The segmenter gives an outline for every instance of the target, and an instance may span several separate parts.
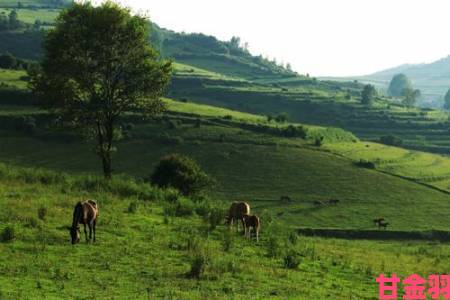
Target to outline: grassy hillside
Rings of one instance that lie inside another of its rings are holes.
[[[380,71],[370,75],[344,78],[333,78],[339,80],[353,80],[355,79],[360,81],[374,84],[380,88],[386,90],[393,76],[397,74],[402,73],[409,77],[415,87],[420,89],[425,97],[425,105],[431,105],[435,107],[442,107],[443,102],[442,100],[450,85],[450,77],[448,71],[450,64],[450,57],[446,57],[431,63],[425,64],[407,64],[385,70]]]
[[[215,197],[224,201],[241,200],[250,201],[257,211],[269,214],[294,227],[373,229],[372,219],[380,215],[390,220],[394,230],[424,229],[447,229],[448,195],[410,181],[355,165],[354,161],[364,157],[347,155],[350,159],[324,151],[330,149],[339,154],[344,152],[340,147],[342,142],[350,143],[348,149],[364,148],[351,134],[333,128],[304,127],[308,133],[307,139],[283,136],[288,125],[276,125],[256,116],[205,106],[167,100],[171,112],[163,118],[148,122],[142,122],[130,115],[124,122],[124,127],[129,128],[133,124],[126,134],[126,139],[118,143],[119,150],[115,158],[115,173],[124,173],[147,179],[159,157],[176,152],[193,156],[219,183],[212,192]],[[91,146],[72,133],[50,130],[46,129],[49,121],[45,114],[8,107],[3,114],[1,135],[0,160],[23,166],[37,166],[76,174],[85,173],[96,173],[100,170],[98,161],[91,151]],[[27,120],[32,116],[38,127],[30,133],[19,124]],[[413,171],[417,164],[427,164],[426,156],[419,156],[418,161],[410,160],[406,165]],[[339,199],[341,203],[337,206],[315,205],[314,201],[327,201],[332,198]],[[315,135],[325,136],[324,149],[313,146]],[[293,199],[293,203],[284,203],[279,200],[285,194]],[[442,158],[442,171],[448,162]],[[403,175],[401,169],[392,173]],[[390,147],[379,154],[389,153]]]
[[[374,299],[377,295],[375,278],[381,273],[395,273],[403,278],[413,273],[423,275],[445,273],[449,263],[449,245],[431,242],[359,241],[313,238],[297,236],[277,223],[264,219],[260,243],[251,242],[219,225],[215,230],[196,211],[203,215],[202,203],[190,204],[182,217],[171,216],[173,196],[166,192],[159,191],[122,179],[106,185],[91,177],[73,177],[0,165],[0,212],[1,254],[0,294],[6,298],[58,298],[99,299],[111,297],[120,298],[179,298],[188,299],[215,298],[245,298],[350,299]],[[70,225],[73,206],[79,199],[96,198],[100,208],[96,244],[70,245],[68,231],[66,227]],[[192,265],[205,267],[199,279],[193,278]],[[190,200],[182,200],[186,206]]]

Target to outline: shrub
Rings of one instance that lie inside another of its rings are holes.
[[[191,278],[199,279],[203,276],[207,263],[207,257],[201,253],[200,253],[196,255],[195,256],[191,263],[191,268],[188,275]]]
[[[226,230],[223,235],[222,245],[223,249],[223,251],[228,252],[232,249],[234,242],[234,236],[230,230]]]
[[[128,207],[127,211],[128,213],[133,214],[137,212],[138,207],[138,203],[136,202],[131,202]]]
[[[180,199],[176,200],[175,202],[166,204],[164,208],[164,214],[170,216],[182,217],[183,216],[192,216],[195,210],[195,205],[190,200],[183,198]]]
[[[38,210],[38,218],[43,221],[47,220],[46,219],[47,214],[48,212],[46,207],[40,207]]]
[[[324,137],[322,136],[318,136],[320,137],[316,137],[314,143],[314,144],[316,147],[320,147],[322,146],[324,141]]]
[[[362,168],[373,169],[377,168],[376,167],[375,163],[370,161],[360,159],[362,160],[354,162],[355,165]]]
[[[224,210],[220,208],[215,208],[211,209],[208,216],[208,220],[210,225],[210,229],[213,230],[224,220],[225,214],[225,210]]]
[[[276,236],[272,235],[271,235],[268,240],[267,245],[267,255],[270,257],[274,258],[279,256],[281,251],[281,245],[279,240]]]
[[[212,184],[212,180],[199,166],[192,158],[178,154],[173,154],[162,158],[156,167],[151,177],[151,182],[159,187],[164,188],[172,187],[178,190],[185,196],[189,196],[197,194],[203,191]]]
[[[302,126],[297,126],[289,125],[289,126],[285,128],[282,132],[282,136],[283,135],[287,137],[299,137],[303,139],[305,139],[307,135],[307,129]]]
[[[225,120],[232,120],[233,118],[233,116],[231,115],[226,115],[222,118]]]
[[[300,258],[299,254],[295,251],[293,250],[289,250],[285,255],[283,258],[283,263],[285,268],[290,269],[297,269],[300,263]]]
[[[9,242],[15,239],[16,237],[15,231],[13,227],[8,226],[4,228],[0,235],[0,242]]]
[[[298,236],[296,232],[291,232],[288,237],[289,242],[293,245],[295,246],[297,244],[298,240]]]

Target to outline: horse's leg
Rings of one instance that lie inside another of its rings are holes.
[[[93,224],[93,241],[96,242],[96,219],[94,219]]]
[[[259,241],[259,228],[256,228],[256,239],[258,243]]]
[[[93,223],[92,221],[88,223],[89,231],[89,242],[92,238],[92,231]]]
[[[84,228],[85,238],[86,238],[86,242],[88,242],[88,237],[87,233],[86,224],[83,224]]]

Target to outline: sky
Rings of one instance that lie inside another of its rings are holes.
[[[181,32],[198,32],[215,36],[221,40],[228,40],[233,36],[239,36],[243,42],[248,42],[251,53],[264,55],[292,65],[294,70],[302,74],[308,73],[313,76],[343,76],[364,75],[406,63],[428,63],[450,55],[450,1],[446,0],[221,0],[121,0],[120,2],[136,11],[145,12],[149,15],[152,21],[165,28]]]

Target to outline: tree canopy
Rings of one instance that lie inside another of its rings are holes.
[[[400,97],[404,96],[404,91],[407,89],[412,89],[412,85],[411,82],[407,76],[403,74],[396,74],[392,79],[389,86],[388,91],[388,95],[394,97]]]
[[[374,86],[369,84],[367,85],[365,85],[361,94],[361,103],[365,105],[372,105],[374,101],[376,96],[377,96],[377,92]]]
[[[450,109],[450,89],[448,89],[448,90],[444,97],[444,108],[448,110]]]
[[[48,32],[44,44],[44,56],[39,70],[30,74],[31,78],[30,87],[42,105],[53,111],[64,120],[63,124],[84,129],[96,141],[95,153],[101,158],[104,176],[110,179],[112,172],[112,154],[115,150],[112,143],[119,135],[118,119],[124,112],[135,111],[147,116],[162,112],[165,107],[160,98],[170,77],[171,63],[160,60],[148,41],[149,22],[144,17],[131,15],[130,11],[112,2],[108,2],[96,7],[88,3],[75,3],[69,8],[61,13],[57,19],[54,29]]]

